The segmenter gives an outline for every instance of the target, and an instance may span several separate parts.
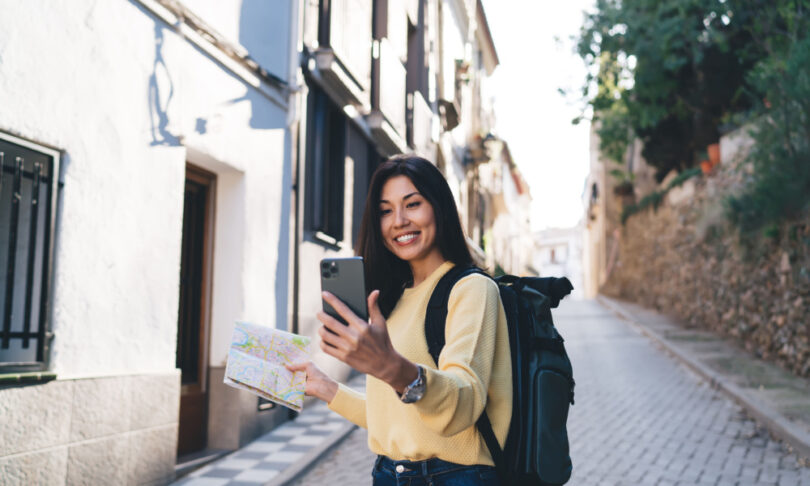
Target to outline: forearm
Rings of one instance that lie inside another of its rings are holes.
[[[356,425],[367,430],[366,413],[366,402],[365,395],[358,392],[344,385],[340,384],[332,400],[328,402],[328,407]]]
[[[476,374],[473,370],[458,367],[454,367],[449,369],[441,370],[426,368],[426,388],[424,396],[415,405],[426,425],[445,436],[454,435],[474,425],[486,405],[487,386]]]

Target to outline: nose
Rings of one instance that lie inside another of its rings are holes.
[[[394,223],[397,228],[406,226],[410,221],[407,219],[405,211],[401,209],[395,209],[394,212],[394,219],[395,217]]]

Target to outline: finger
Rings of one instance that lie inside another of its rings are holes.
[[[345,340],[338,336],[328,331],[325,327],[321,327],[318,332],[322,342],[332,346],[334,348],[338,348],[343,350],[347,349],[347,344]]]
[[[351,326],[360,323],[365,324],[363,320],[358,317],[347,305],[338,298],[329,292],[323,291],[322,294],[324,300],[331,305],[340,316]]]
[[[328,345],[325,341],[321,341],[320,346],[321,350],[326,354],[343,361],[346,354],[339,350],[335,347]]]
[[[330,315],[322,311],[317,311],[317,317],[327,329],[331,330],[334,333],[342,337],[347,338],[351,335],[351,333],[348,327]]]
[[[368,296],[367,301],[369,312],[370,319],[369,320],[370,324],[375,325],[385,325],[385,319],[379,307],[379,300],[380,290],[375,290]]]

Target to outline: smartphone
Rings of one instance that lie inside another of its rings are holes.
[[[356,315],[367,321],[368,319],[367,298],[365,282],[364,263],[362,257],[344,257],[342,258],[326,258],[321,261],[320,266],[322,291],[327,291],[333,294],[349,307]],[[327,302],[323,301],[323,311],[346,325],[347,323]]]

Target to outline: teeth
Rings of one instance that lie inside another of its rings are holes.
[[[409,235],[404,235],[400,237],[396,238],[396,241],[403,243],[408,242],[415,238],[417,234],[407,234]]]

